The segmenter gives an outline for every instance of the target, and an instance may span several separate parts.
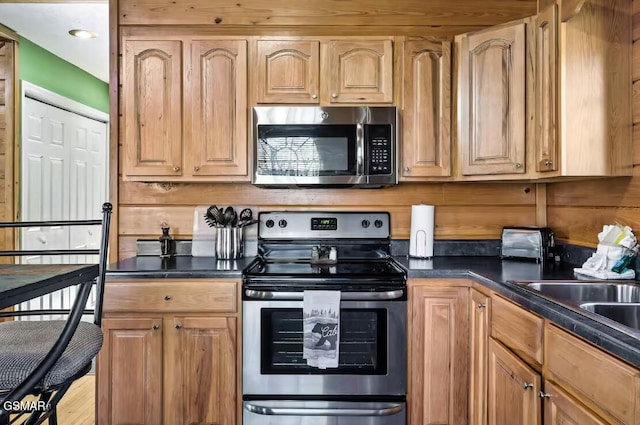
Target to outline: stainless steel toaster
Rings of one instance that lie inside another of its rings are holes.
[[[551,229],[547,227],[533,227],[509,226],[503,228],[501,242],[501,258],[515,258],[532,259],[541,262],[554,259],[555,253],[555,244],[554,235]]]

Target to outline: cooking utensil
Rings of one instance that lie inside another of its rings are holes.
[[[215,227],[218,223],[218,219],[215,217],[217,216],[216,211],[216,207],[214,206],[209,206],[207,210],[204,215],[205,221],[209,226],[210,227]]]
[[[235,213],[235,212],[232,206],[228,206],[224,211],[224,215],[223,226],[231,226],[233,221],[233,217]]]
[[[257,219],[252,219],[250,220],[239,221],[241,222],[238,225],[238,227],[242,228],[259,222],[259,220]]]
[[[218,206],[213,205],[213,215],[215,218],[218,225],[222,226],[224,221],[224,214],[222,209],[217,207]]]
[[[252,210],[249,208],[244,208],[241,212],[239,216],[240,222],[250,220],[253,218],[252,214]]]

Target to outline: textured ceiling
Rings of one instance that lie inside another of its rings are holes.
[[[40,3],[0,3],[0,23],[36,44],[108,83],[109,68],[108,33],[108,2],[91,4],[77,3],[56,4]],[[98,33],[98,38],[92,39],[80,39],[69,35],[68,31],[76,28],[89,30]]]

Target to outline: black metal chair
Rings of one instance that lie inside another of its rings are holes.
[[[57,425],[56,406],[73,382],[90,371],[93,360],[102,346],[103,340],[101,325],[102,308],[107,258],[110,218],[112,205],[106,202],[102,208],[102,220],[80,220],[37,222],[0,223],[0,228],[13,228],[59,226],[101,226],[101,241],[99,249],[81,249],[28,251],[24,250],[0,252],[0,256],[55,255],[98,255],[98,276],[80,284],[71,310],[39,310],[0,312],[0,317],[38,315],[67,314],[67,320],[8,321],[0,324],[0,425],[21,422],[26,425],[41,424],[48,419],[50,425]],[[28,394],[36,397],[18,405],[30,405],[38,408],[19,412],[13,411],[12,403],[23,400]],[[94,283],[96,287],[96,302],[93,310],[85,309]],[[93,314],[93,323],[81,321],[84,314]]]

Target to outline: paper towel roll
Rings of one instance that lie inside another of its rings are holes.
[[[433,257],[434,225],[434,217],[435,207],[432,205],[412,205],[411,210],[411,225],[410,240],[409,255],[412,257],[427,258]]]

